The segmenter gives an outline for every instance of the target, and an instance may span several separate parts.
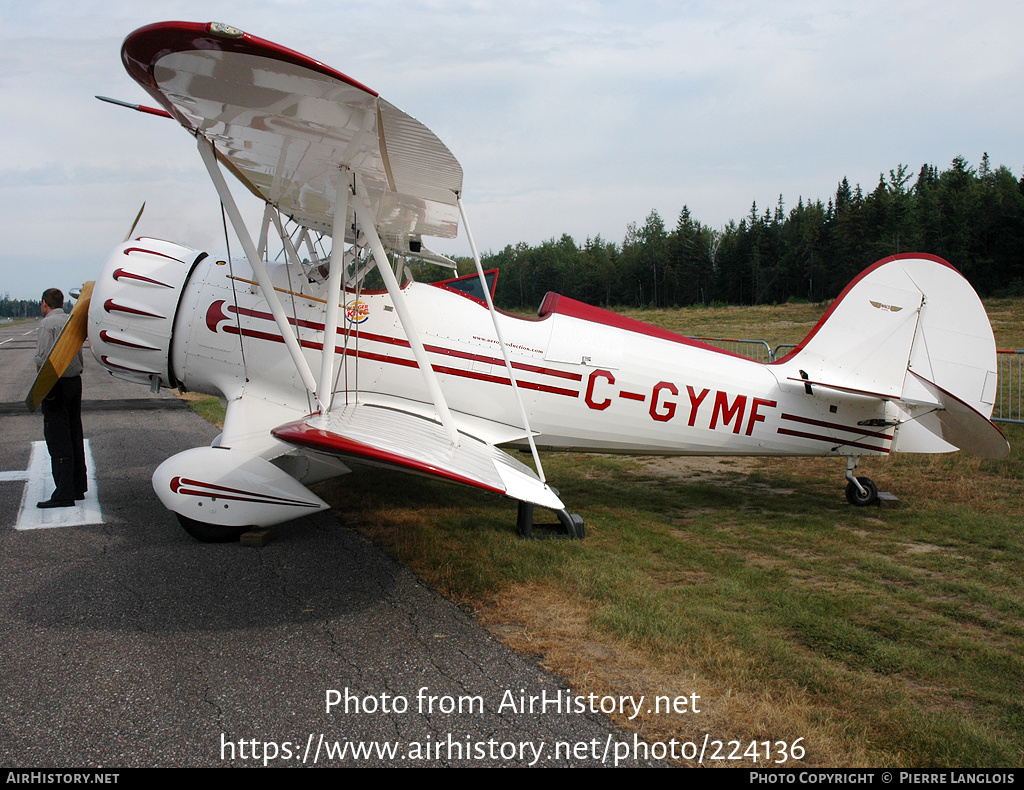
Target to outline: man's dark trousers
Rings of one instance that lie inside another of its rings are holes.
[[[41,410],[44,417],[44,435],[51,461],[52,472],[56,487],[51,499],[57,501],[72,501],[83,498],[87,485],[83,431],[81,418],[82,385],[81,376],[61,377],[42,403]]]

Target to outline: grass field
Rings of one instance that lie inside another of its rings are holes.
[[[699,696],[700,713],[645,715],[622,723],[652,740],[735,740],[746,751],[751,743],[773,743],[799,743],[805,750],[801,766],[1019,766],[1024,764],[1024,589],[1024,540],[1024,430],[1012,425],[1007,431],[1013,453],[1001,462],[982,461],[963,454],[866,459],[860,469],[901,500],[897,508],[854,509],[845,502],[842,459],[661,459],[545,454],[546,475],[587,522],[585,541],[526,541],[515,536],[515,505],[504,498],[368,468],[318,488],[345,524],[357,526],[431,584],[472,611],[502,639],[564,677],[578,693]],[[824,305],[638,312],[630,314],[687,334],[763,338],[773,344],[799,341],[824,311]],[[1000,347],[1024,347],[1024,302],[1006,300],[988,304]],[[714,764],[752,766],[748,758]]]
[[[207,421],[219,428],[223,428],[226,409],[225,405],[221,398],[215,396],[192,392],[183,392],[175,390],[177,397],[185,402],[194,412]]]

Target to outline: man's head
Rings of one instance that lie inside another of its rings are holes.
[[[46,290],[42,296],[42,303],[45,307],[44,314],[52,310],[63,308],[64,300],[64,294],[58,289],[52,288]]]

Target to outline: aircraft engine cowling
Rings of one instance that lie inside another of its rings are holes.
[[[197,264],[206,257],[207,253],[171,242],[148,238],[140,238],[121,244],[109,257],[100,276],[95,283],[89,314],[89,336],[93,355],[113,376],[153,387],[174,387],[178,384],[170,363],[170,352],[173,339],[175,318],[184,289]]]

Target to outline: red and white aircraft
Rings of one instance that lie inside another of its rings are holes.
[[[582,520],[569,514],[544,477],[537,448],[663,455],[831,455],[847,457],[848,498],[865,505],[878,497],[874,483],[853,473],[860,457],[900,451],[934,453],[963,449],[989,458],[1005,455],[1008,443],[989,419],[997,386],[995,342],[984,308],[969,284],[946,262],[926,254],[899,255],[877,262],[850,284],[804,341],[784,360],[762,364],[555,294],[547,295],[535,319],[495,311],[462,205],[462,167],[431,131],[360,83],[302,55],[225,25],[170,22],[143,27],[127,37],[121,53],[128,72],[163,108],[135,108],[174,118],[191,134],[247,257],[229,262],[171,242],[139,237],[113,251],[92,294],[88,325],[93,354],[113,375],[157,387],[175,387],[220,395],[228,402],[224,430],[211,446],[188,450],[165,461],[152,476],[157,494],[190,533],[204,540],[232,539],[251,525],[274,525],[328,506],[305,485],[348,472],[347,461],[375,464],[483,488],[525,503],[527,527],[532,505],[553,509],[571,536],[583,537]],[[455,237],[461,217],[477,264],[477,276],[427,284],[415,283],[409,267],[417,260],[444,262],[422,239]],[[225,169],[266,205],[262,227],[250,233],[226,184]],[[268,237],[273,230],[283,244],[284,262],[268,262]],[[375,265],[387,289],[363,290],[363,276]],[[530,448],[534,469],[508,455],[500,447]]]

